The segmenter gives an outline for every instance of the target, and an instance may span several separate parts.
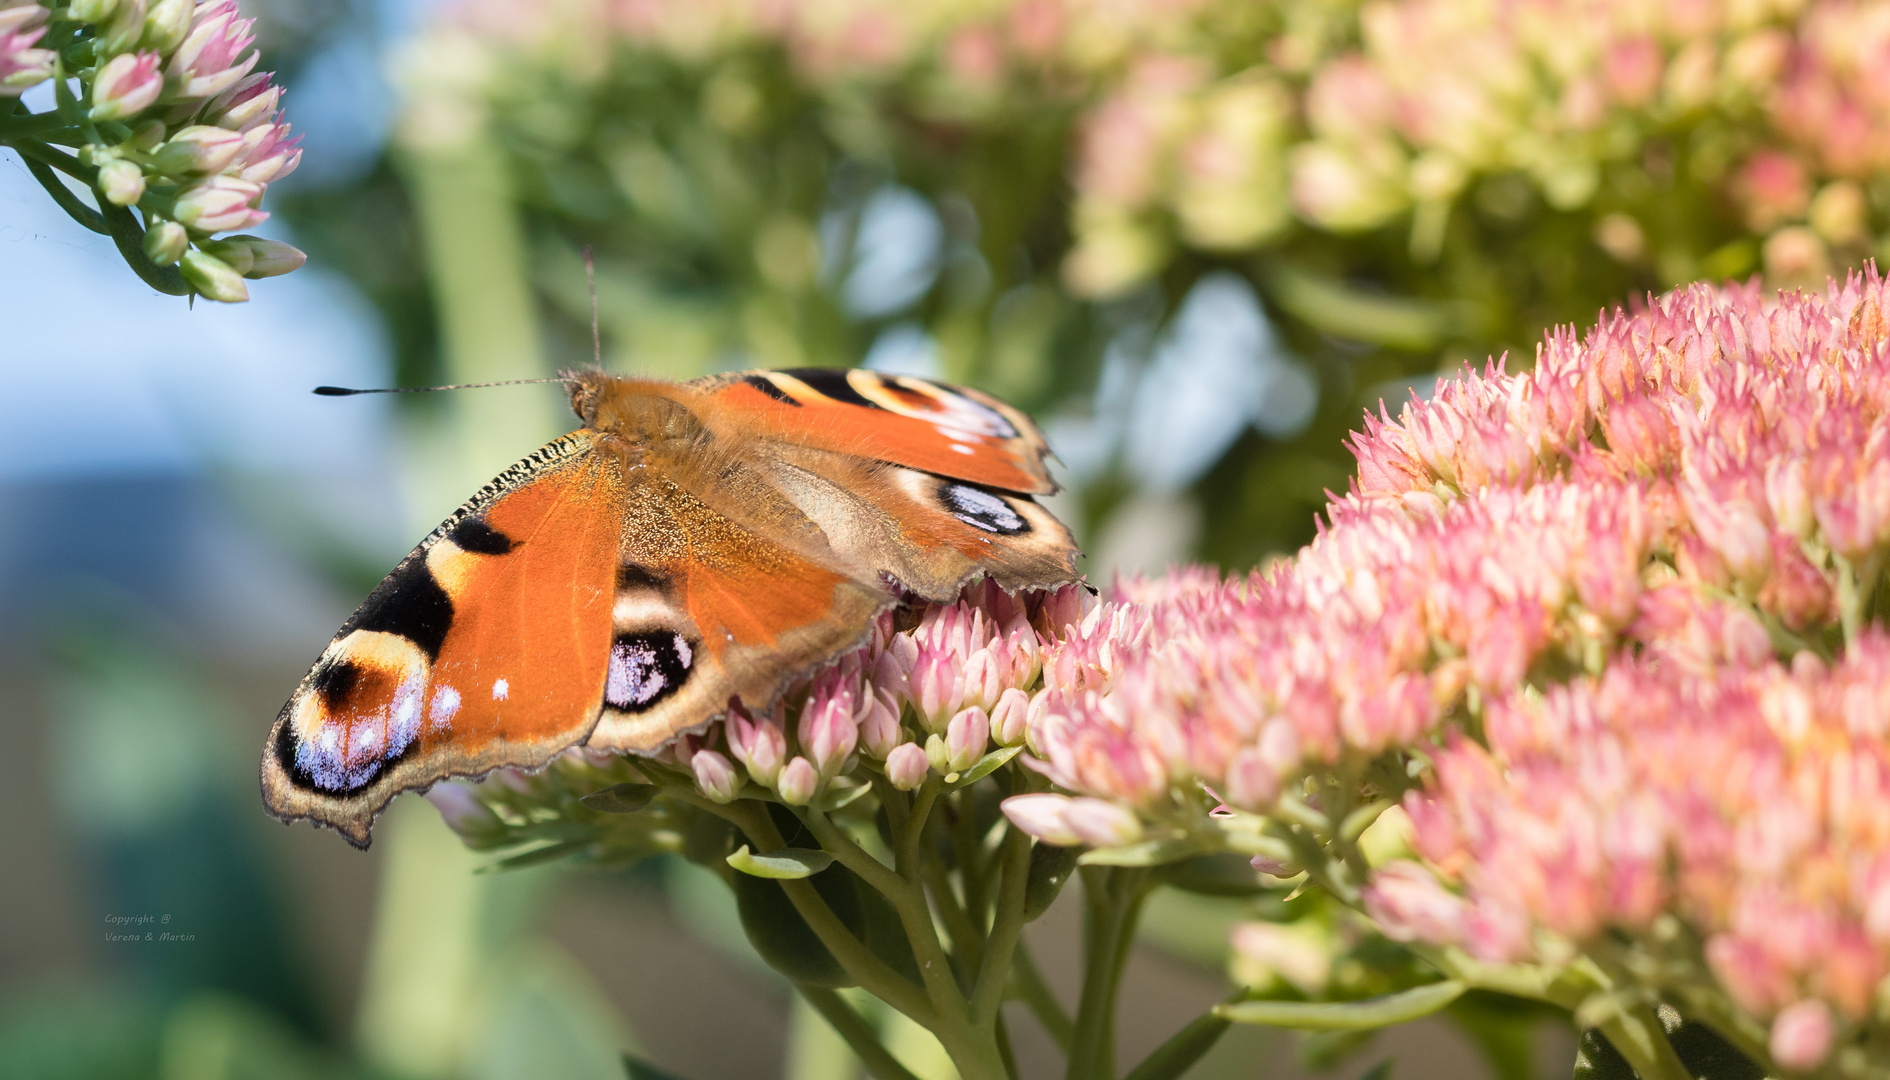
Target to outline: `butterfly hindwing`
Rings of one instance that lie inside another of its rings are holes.
[[[500,476],[417,547],[349,618],[275,721],[263,759],[262,788],[269,809],[284,820],[313,817],[364,846],[373,817],[395,794],[451,776],[478,775],[502,766],[537,766],[586,737],[600,709],[610,652],[615,555],[621,534],[615,507],[624,481],[616,458],[593,453],[593,435],[582,431],[561,438]]]
[[[774,481],[816,523],[836,550],[926,599],[941,602],[953,599],[971,579],[984,574],[1008,590],[1044,587],[1075,580],[1075,545],[1067,528],[1028,495],[975,484],[915,469],[778,443],[768,456]]]
[[[660,471],[649,469],[626,492],[616,598],[613,607],[613,642],[602,717],[588,745],[620,751],[649,751],[724,714],[732,698],[762,711],[807,670],[863,642],[874,616],[895,601],[882,585],[857,578],[816,544],[785,544],[723,513]],[[785,502],[759,518],[778,523],[793,510]],[[767,490],[750,491],[751,507],[780,499]]]

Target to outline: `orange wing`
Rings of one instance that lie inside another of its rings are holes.
[[[451,776],[479,775],[504,766],[536,767],[589,736],[602,704],[612,639],[612,610],[620,529],[621,467],[613,455],[592,453],[594,433],[581,431],[557,440],[501,475],[424,540],[374,592],[341,629],[276,719],[262,761],[262,789],[269,810],[284,821],[307,818],[333,827],[365,848],[372,819],[395,794]]]
[[[708,393],[715,407],[775,437],[801,445],[901,465],[949,478],[1025,494],[1049,494],[1058,490],[1043,464],[1050,450],[1033,423],[1023,413],[981,392],[908,376],[887,375],[865,369],[794,369],[715,376],[690,385]]]

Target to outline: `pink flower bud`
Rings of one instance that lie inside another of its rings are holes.
[[[1225,788],[1227,800],[1236,806],[1249,811],[1262,811],[1272,806],[1280,794],[1280,775],[1266,762],[1259,749],[1249,747],[1238,750],[1228,762]]]
[[[165,84],[159,66],[161,58],[155,51],[133,54],[127,53],[113,57],[99,71],[92,88],[93,105],[89,115],[95,121],[122,119],[137,114],[154,103]]]
[[[211,233],[251,227],[268,218],[267,213],[254,209],[251,204],[260,199],[263,189],[260,185],[227,176],[214,176],[192,187],[176,200],[175,214],[178,221],[193,229]]]
[[[156,152],[157,165],[160,171],[173,175],[188,173],[210,174],[222,171],[234,161],[245,147],[245,136],[216,126],[194,125],[181,130]]]
[[[731,753],[746,766],[751,779],[765,787],[774,787],[786,755],[786,738],[781,726],[769,718],[751,718],[741,709],[731,709],[726,724]]]
[[[1468,918],[1468,909],[1463,899],[1445,889],[1428,870],[1409,860],[1396,860],[1382,867],[1362,893],[1366,910],[1388,937],[1397,941],[1417,941],[1440,945],[1456,944],[1464,939]]]
[[[869,692],[858,719],[859,743],[873,757],[885,759],[900,742],[903,736],[897,699],[882,689]]]
[[[425,793],[425,798],[437,809],[446,825],[462,837],[472,836],[501,823],[494,813],[479,799],[470,785],[457,781],[445,781],[435,785]]]
[[[805,805],[811,801],[819,785],[820,775],[814,766],[804,757],[796,756],[781,769],[776,787],[777,792],[782,800],[793,805]]]
[[[811,758],[824,780],[836,776],[858,744],[858,730],[853,719],[854,695],[851,689],[835,687],[830,692],[812,697],[801,712],[798,733],[801,748]]]
[[[186,100],[213,97],[231,88],[248,74],[258,60],[258,54],[252,51],[240,62],[236,59],[254,42],[253,19],[239,19],[235,0],[223,0],[217,3],[200,5],[196,10],[191,30],[171,56],[166,72],[181,84],[179,97]]]
[[[699,789],[703,795],[715,802],[725,804],[736,798],[741,782],[731,762],[722,754],[713,750],[698,750],[690,762]]]
[[[1005,666],[993,649],[986,647],[974,651],[965,662],[961,679],[963,690],[962,705],[987,709],[994,705],[1005,687]]]
[[[1113,802],[1091,797],[1080,797],[1071,800],[1064,810],[1063,817],[1065,826],[1086,844],[1095,847],[1115,847],[1137,842],[1142,838],[1143,830],[1140,821],[1132,811]]]
[[[905,791],[916,789],[924,782],[930,769],[925,750],[915,743],[907,742],[896,745],[886,757],[886,771],[888,778],[895,788]]]
[[[145,189],[144,171],[134,163],[121,159],[115,159],[100,165],[98,175],[98,187],[108,201],[119,206],[133,205],[142,197]]]
[[[1001,806],[1003,812],[1016,827],[1043,843],[1064,847],[1081,846],[1084,842],[1065,822],[1066,810],[1072,800],[1065,796],[1049,793],[1037,793],[1016,796],[1006,799]]]
[[[1028,728],[1027,722],[1031,706],[1030,696],[1021,689],[1013,687],[1005,690],[992,712],[990,719],[992,736],[1000,746],[1011,747],[1024,743]]]
[[[273,117],[282,93],[281,87],[271,84],[273,72],[262,72],[248,76],[207,104],[203,114],[206,121],[230,130],[244,132],[257,125],[267,122]]]
[[[913,691],[921,721],[927,730],[934,733],[942,731],[949,719],[962,706],[962,695],[959,664],[955,657],[947,651],[927,649],[921,653],[912,675]]]
[[[961,771],[969,768],[983,757],[989,740],[990,726],[989,718],[984,709],[974,706],[958,712],[948,723],[946,737],[949,771]]]
[[[1790,1072],[1808,1072],[1817,1068],[1829,1056],[1836,1033],[1834,1018],[1828,1006],[1817,1000],[1804,1000],[1787,1007],[1774,1019],[1770,1033],[1769,1046],[1773,1060]]]

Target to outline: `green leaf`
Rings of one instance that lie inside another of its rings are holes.
[[[1389,1080],[1394,1062],[1393,1058],[1386,1058],[1380,1062],[1359,1078],[1359,1080]]]
[[[727,856],[726,863],[745,874],[763,878],[782,880],[797,880],[807,878],[826,870],[834,861],[834,855],[826,851],[800,848],[786,848],[764,855],[753,855],[745,843],[735,852]]]
[[[1033,845],[1025,892],[1024,918],[1029,922],[1042,915],[1054,901],[1077,867],[1080,850],[1038,843]]]
[[[603,813],[622,814],[632,813],[644,809],[661,790],[653,784],[620,783],[580,797],[580,803],[589,809]]]
[[[1464,993],[1467,988],[1461,981],[1447,980],[1382,997],[1352,1002],[1306,1002],[1263,1000],[1217,1006],[1215,1012],[1234,1022],[1321,1031],[1357,1031],[1372,1030],[1423,1017],[1444,1008]]]
[[[989,753],[968,769],[963,771],[952,786],[955,790],[967,787],[986,777],[1018,755],[1023,748],[1021,745],[997,750]]]

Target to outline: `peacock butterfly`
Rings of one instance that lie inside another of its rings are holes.
[[[310,818],[365,848],[374,816],[396,795],[453,776],[479,776],[501,767],[538,768],[572,746],[646,754],[723,716],[732,700],[762,712],[811,670],[865,643],[877,614],[911,597],[944,602],[981,574],[1009,591],[1059,585],[1076,579],[1073,537],[1034,497],[1054,492],[1043,436],[1022,412],[974,390],[860,369],[727,373],[681,384],[584,372],[565,379],[580,426],[499,474],[422,541],[347,620],[279,713],[264,749],[260,780],[267,809],[284,822]]]

